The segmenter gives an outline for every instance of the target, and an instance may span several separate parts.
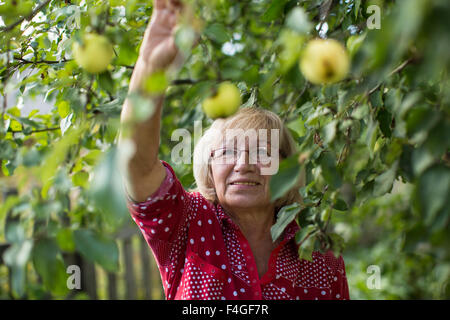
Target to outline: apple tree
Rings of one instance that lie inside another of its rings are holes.
[[[176,36],[176,43],[183,55],[182,65],[176,73],[157,73],[146,82],[150,90],[166,92],[162,121],[160,158],[171,163],[185,188],[195,187],[191,163],[172,164],[171,151],[180,141],[172,141],[172,132],[180,127],[195,135],[194,122],[205,128],[213,122],[203,111],[203,102],[215,93],[220,83],[230,82],[240,90],[241,107],[256,106],[271,110],[280,116],[291,131],[298,145],[298,154],[281,162],[279,171],[271,180],[272,198],[279,198],[292,187],[300,175],[304,175],[304,185],[299,189],[304,203],[283,208],[272,230],[273,235],[279,234],[287,223],[295,219],[302,228],[296,237],[301,258],[310,259],[313,250],[329,250],[344,256],[352,299],[437,299],[450,297],[450,234],[449,230],[450,204],[450,85],[449,78],[450,56],[450,3],[446,0],[309,0],[241,0],[184,0],[185,7]],[[1,252],[0,279],[8,275],[12,282],[0,281],[0,298],[68,297],[66,254],[78,253],[109,272],[118,272],[119,254],[115,236],[119,230],[130,223],[119,167],[129,150],[117,149],[120,114],[143,34],[152,12],[152,1],[126,0],[2,0],[0,4],[0,189],[0,244],[5,246]],[[135,117],[138,122],[150,115],[154,107],[143,96],[129,97],[139,102]],[[43,103],[50,105],[49,110],[40,109]],[[34,105],[27,111],[27,101]]]

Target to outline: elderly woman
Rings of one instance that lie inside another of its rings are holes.
[[[326,254],[314,252],[312,262],[299,259],[294,236],[299,227],[294,220],[276,241],[272,241],[270,230],[275,221],[278,210],[284,205],[299,201],[298,188],[294,189],[283,198],[274,203],[270,202],[270,174],[262,174],[272,160],[292,155],[295,151],[295,145],[289,133],[278,116],[270,111],[256,108],[244,108],[228,119],[216,120],[196,145],[194,153],[194,174],[198,188],[196,192],[188,192],[183,187],[169,164],[158,159],[160,132],[160,117],[164,98],[160,96],[149,96],[157,109],[149,119],[135,126],[131,138],[135,146],[135,151],[128,162],[127,179],[128,206],[134,220],[141,230],[157,261],[167,299],[349,299],[343,258],[336,259],[331,252]],[[155,6],[150,23],[145,33],[138,60],[130,82],[130,92],[139,91],[145,78],[157,70],[165,69],[174,64],[178,51],[174,43],[173,31],[181,5],[173,0],[154,0]],[[224,135],[227,129],[267,129],[269,139],[257,139],[255,148],[250,139],[238,139]],[[127,99],[122,112],[122,123],[131,120],[133,104]],[[270,133],[278,129],[275,142]],[[276,154],[272,153],[274,149],[272,144],[276,145]]]

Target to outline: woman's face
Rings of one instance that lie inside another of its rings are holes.
[[[217,197],[219,202],[223,207],[234,208],[251,208],[255,209],[262,208],[266,209],[270,205],[270,191],[269,184],[271,175],[261,175],[261,169],[264,165],[259,160],[270,153],[270,144],[259,145],[249,148],[249,144],[247,140],[244,144],[238,145],[223,143],[213,150],[213,154],[211,162],[211,171]]]

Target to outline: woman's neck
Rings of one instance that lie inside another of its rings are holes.
[[[272,252],[279,243],[279,241],[273,242],[272,239],[270,230],[275,221],[275,214],[273,208],[255,210],[246,209],[225,211],[238,226],[248,242],[254,257],[257,268],[258,274],[260,278],[267,272],[270,256]]]
[[[230,217],[238,226],[248,241],[259,241],[267,238],[270,234],[270,230],[275,221],[275,216],[274,209],[272,206],[267,208],[232,208],[224,209]]]

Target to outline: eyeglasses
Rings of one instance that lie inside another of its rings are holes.
[[[271,158],[270,149],[263,147],[259,147],[255,149],[249,150],[240,150],[233,148],[228,148],[224,147],[226,148],[222,148],[216,149],[211,151],[211,158],[225,164],[234,163],[241,157],[242,152],[248,152],[249,156],[249,163],[253,164],[260,163],[266,164],[269,163]]]

